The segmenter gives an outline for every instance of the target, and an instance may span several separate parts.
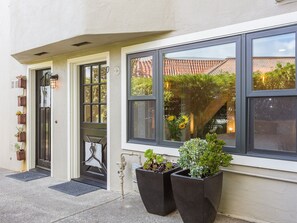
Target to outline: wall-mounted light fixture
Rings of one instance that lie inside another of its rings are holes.
[[[56,75],[51,75],[50,78],[50,87],[53,89],[55,89],[57,85],[57,81],[59,77],[58,74],[54,74]]]

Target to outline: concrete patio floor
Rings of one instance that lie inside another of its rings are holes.
[[[120,223],[144,223],[148,222],[153,223],[178,223],[182,222],[181,218],[177,211],[165,217],[158,216],[147,213],[138,194],[136,193],[130,193],[126,195],[124,200],[122,200],[120,193],[101,190],[75,197],[47,188],[63,182],[49,177],[27,182],[23,182],[13,179],[5,177],[7,175],[14,173],[14,172],[0,168],[0,223],[28,222],[32,223],[53,222],[81,222]],[[221,215],[218,215],[215,223],[248,223],[245,221],[235,219]]]

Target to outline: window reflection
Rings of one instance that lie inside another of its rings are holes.
[[[132,117],[133,129],[132,135],[133,133],[134,138],[139,138],[154,139],[155,137],[155,102],[153,101],[136,101],[132,102]]]
[[[265,90],[288,89],[295,89],[295,81],[296,77],[295,72],[295,33],[289,33],[291,34],[278,35],[269,37],[261,38],[254,39],[252,43],[253,45],[253,58],[252,62],[253,72],[253,90]]]
[[[191,138],[200,137],[204,138],[207,133],[217,133],[221,139],[224,139],[229,146],[235,146],[235,101],[236,97],[235,86],[236,74],[235,43],[220,45],[171,53],[163,54],[163,81],[164,103],[164,139],[172,141],[184,141]]]
[[[131,59],[130,63],[131,75],[131,96],[143,96],[152,95],[153,83],[153,72],[152,65],[153,67],[152,61],[153,57],[152,56],[148,56],[146,57],[142,57]]]

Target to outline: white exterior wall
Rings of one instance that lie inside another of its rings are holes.
[[[0,167],[16,170],[22,170],[22,163],[15,160],[15,153],[12,147],[15,141],[16,124],[17,96],[21,90],[10,89],[10,82],[17,75],[26,73],[25,67],[13,59],[9,54],[49,44],[78,35],[84,35],[89,33],[114,32],[121,32],[122,22],[128,20],[130,25],[126,28],[133,32],[148,30],[152,31],[162,29],[158,24],[158,18],[163,20],[161,13],[164,8],[168,9],[165,20],[167,29],[174,20],[174,31],[166,34],[145,37],[56,56],[44,59],[53,61],[53,73],[59,73],[58,88],[53,91],[53,121],[57,120],[58,124],[53,124],[53,150],[52,158],[53,162],[52,173],[53,177],[64,179],[69,179],[68,168],[69,164],[67,148],[68,126],[67,122],[69,114],[67,108],[68,77],[67,60],[82,56],[105,52],[110,52],[110,105],[110,157],[110,189],[120,191],[120,181],[117,173],[118,167],[116,163],[120,161],[120,154],[129,150],[123,150],[121,142],[123,135],[121,131],[123,109],[120,102],[120,97],[123,93],[121,78],[127,74],[122,68],[120,76],[114,73],[113,67],[123,67],[122,48],[132,45],[144,43],[188,33],[192,33],[261,18],[297,11],[297,3],[278,5],[272,0],[214,0],[210,5],[209,1],[195,0],[182,1],[174,0],[163,4],[155,9],[157,16],[152,20],[142,20],[135,24],[135,18],[127,13],[124,18],[119,17],[125,6],[117,5],[115,1],[108,6],[107,15],[112,12],[113,18],[119,18],[115,20],[104,20],[105,24],[93,19],[97,15],[94,7],[87,7],[80,1],[47,1],[36,5],[34,0],[27,1],[13,0],[11,15],[8,10],[8,0],[2,0],[0,4],[0,28],[7,31],[0,34],[1,43],[0,62],[3,72],[0,84],[0,154]],[[297,170],[295,162],[278,162],[267,159],[249,160],[243,160],[240,156],[235,159],[235,164],[224,174],[224,185],[220,211],[237,217],[260,222],[289,223],[296,223],[297,215],[295,210],[297,185]],[[127,157],[128,165],[125,171],[125,191],[132,190],[131,163],[137,163],[137,157]],[[138,5],[136,9],[145,8],[147,3],[136,1]],[[28,16],[32,23],[20,21],[23,16]],[[14,22],[10,25],[9,20],[10,16],[14,16]],[[186,41],[187,36],[179,36],[179,40]],[[106,6],[106,3],[101,3],[98,8]],[[30,11],[22,10],[22,7],[30,8]],[[40,20],[31,20],[36,17],[41,16]],[[84,8],[84,12],[78,12],[80,8]],[[218,32],[212,34],[218,36],[222,33]],[[47,32],[44,27],[51,27]],[[32,65],[39,60],[31,61]],[[9,33],[10,27],[12,28],[11,36]],[[52,21],[52,14],[56,15]],[[39,13],[33,16],[34,11]],[[39,32],[41,36],[35,34]],[[172,151],[172,155],[177,153]],[[171,158],[176,160],[176,156]],[[88,17],[89,12],[92,16]],[[64,11],[59,13],[60,9]]]
[[[0,95],[0,163],[0,167],[5,167],[14,170],[19,170],[24,168],[23,163],[16,160],[15,148],[14,145],[16,141],[14,135],[17,131],[16,127],[17,125],[16,117],[15,113],[16,113],[18,109],[17,104],[17,95],[22,95],[22,90],[18,89],[11,89],[11,80],[14,80],[20,74],[25,74],[25,66],[21,65],[10,56],[10,21],[9,4],[9,0],[4,0],[0,2],[0,28],[1,32],[0,37],[0,64],[1,68]]]

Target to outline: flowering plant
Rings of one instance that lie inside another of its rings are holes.
[[[178,117],[171,115],[165,118],[167,124],[170,136],[170,140],[171,139],[175,141],[181,141],[182,132],[181,131],[186,128],[189,122],[189,118],[187,115],[181,114]]]

